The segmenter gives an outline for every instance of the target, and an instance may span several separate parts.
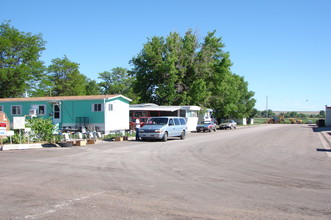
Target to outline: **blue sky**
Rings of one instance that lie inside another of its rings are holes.
[[[21,31],[36,34],[41,33],[43,38],[47,43],[41,58],[48,66],[53,58],[61,58],[65,55],[72,61],[80,64],[81,73],[92,79],[97,80],[99,73],[110,70],[115,67],[124,67],[130,69],[129,60],[140,52],[149,37],[156,36],[166,36],[171,32],[178,32],[183,35],[190,28],[202,38],[210,31],[216,30],[216,35],[222,38],[225,45],[224,50],[230,52],[230,58],[233,63],[232,72],[245,77],[251,91],[255,91],[256,107],[259,111],[266,109],[266,99],[268,95],[268,108],[277,111],[315,111],[324,110],[326,105],[331,106],[331,0],[195,0],[142,0],[138,1],[130,0],[59,0],[55,1],[35,0],[18,0],[14,1],[0,0],[0,22],[11,19],[11,24]]]

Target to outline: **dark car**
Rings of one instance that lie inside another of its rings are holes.
[[[216,133],[216,124],[212,121],[203,121],[202,123],[196,126],[196,131],[198,132],[203,131],[203,132],[207,131],[211,132],[213,129]]]

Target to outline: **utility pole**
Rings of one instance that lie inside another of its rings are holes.
[[[266,96],[266,123],[268,123],[268,96]]]

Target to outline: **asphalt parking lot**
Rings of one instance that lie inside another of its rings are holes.
[[[329,205],[331,201],[331,161],[327,151],[317,151],[325,147],[321,133],[306,125],[267,125],[231,130],[219,130],[215,132],[195,133],[189,134],[185,140],[171,139],[167,142],[144,142],[138,141],[108,142],[82,147],[37,149],[4,151],[0,152],[0,184],[1,196],[0,213],[2,219],[315,219],[330,219],[331,209]]]

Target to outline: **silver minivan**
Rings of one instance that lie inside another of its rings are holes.
[[[168,137],[180,137],[180,139],[184,139],[187,133],[187,129],[186,122],[185,118],[181,117],[151,117],[147,122],[139,131],[139,135],[142,140],[158,140],[167,141]]]

